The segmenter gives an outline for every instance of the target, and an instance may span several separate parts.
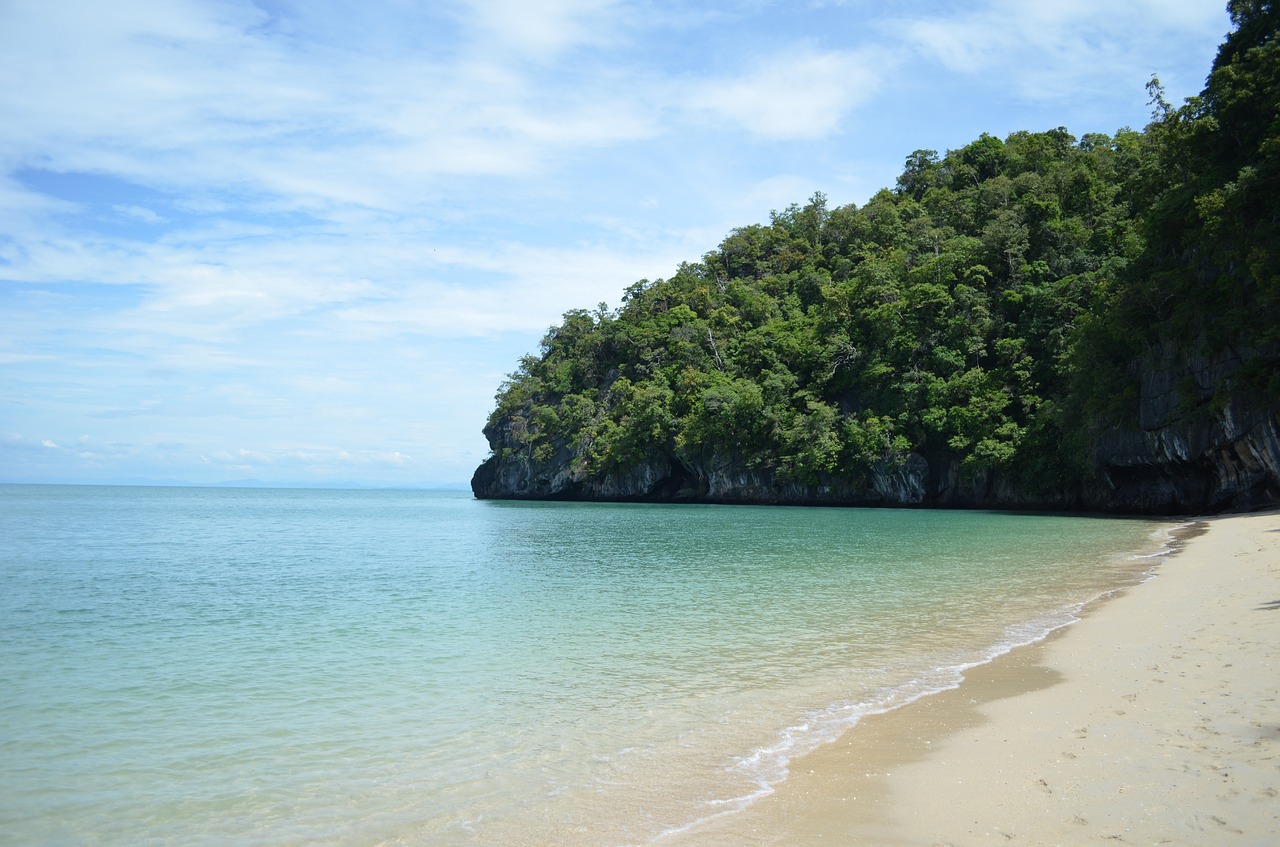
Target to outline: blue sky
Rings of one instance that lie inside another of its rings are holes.
[[[982,134],[1067,127],[1075,135],[1144,126],[1151,112],[1144,84],[1158,73],[1172,102],[1197,93],[1229,24],[1222,0],[981,0],[975,2],[527,0],[263,0],[6,0],[0,4],[0,392],[0,482],[215,482],[240,479],[309,484],[428,485],[466,481],[488,450],[480,431],[501,381],[566,310],[616,304],[627,284],[662,277],[713,248],[729,232],[822,191],[833,205],[863,202],[894,181],[912,150],[958,148]]]

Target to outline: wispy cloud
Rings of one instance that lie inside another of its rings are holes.
[[[869,100],[879,87],[882,71],[887,65],[887,57],[871,51],[862,53],[815,51],[788,45],[786,49],[754,64],[738,76],[701,81],[693,86],[687,101],[688,108],[717,120],[728,121],[736,128],[770,140],[812,139],[825,137],[837,131],[853,109]]]
[[[521,0],[467,0],[459,10],[458,21],[464,29],[473,35],[474,40],[491,51],[507,55],[513,52],[521,58],[548,61],[575,47],[608,45],[617,41],[622,3],[617,0],[542,0],[532,3]]]
[[[1154,72],[1179,73],[1184,66],[1176,56],[1179,45],[1203,42],[1202,33],[1216,30],[1223,22],[1222,4],[1185,0],[1168,4],[1151,0],[1120,4],[1098,0],[1047,0],[1030,4],[1016,0],[995,0],[952,16],[935,17],[926,13],[909,13],[891,26],[905,42],[952,73],[967,75],[1001,74],[1008,82],[1010,94],[1030,100],[1067,101],[1114,91],[1117,86],[1139,86]],[[1181,79],[1182,85],[1193,84],[1194,80]]]

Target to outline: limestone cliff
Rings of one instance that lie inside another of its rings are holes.
[[[485,428],[493,454],[475,473],[471,488],[480,499],[523,499],[688,502],[1069,510],[1140,514],[1200,514],[1280,505],[1280,405],[1277,398],[1217,397],[1218,388],[1238,371],[1242,357],[1232,351],[1211,359],[1184,356],[1172,345],[1154,351],[1143,363],[1136,421],[1100,432],[1095,446],[1095,479],[1066,491],[1029,492],[997,472],[966,473],[955,458],[944,453],[929,458],[913,452],[901,463],[876,465],[849,476],[828,475],[811,484],[796,482],[768,468],[749,467],[731,457],[691,455],[657,449],[631,467],[612,473],[588,473],[581,455],[562,443],[541,461],[521,448],[508,423]]]
[[[1155,513],[1206,512],[1250,509],[1280,504],[1280,398],[1247,396],[1240,393],[1222,395],[1221,386],[1229,384],[1246,358],[1238,351],[1227,351],[1212,358],[1184,356],[1176,345],[1164,345],[1148,355],[1141,376],[1141,390],[1136,424],[1102,433],[1096,448],[1100,485],[1095,497],[1098,506],[1114,510]],[[1280,365],[1274,353],[1260,358],[1273,368]]]

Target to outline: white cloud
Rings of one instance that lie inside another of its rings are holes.
[[[687,97],[687,107],[717,120],[727,121],[750,133],[772,140],[814,139],[826,136],[837,130],[853,108],[869,99],[879,86],[879,73],[870,55],[841,52],[805,51],[799,47],[779,51],[738,77],[695,83]]]
[[[902,16],[888,27],[925,56],[951,72],[966,75],[984,75],[1005,80],[1010,89],[1028,100],[1078,100],[1114,91],[1118,86],[1137,87],[1161,67],[1152,66],[1152,56],[1166,62],[1166,72],[1180,63],[1169,47],[1185,40],[1201,45],[1205,31],[1227,24],[1221,5],[1187,0],[1171,3],[1148,0],[1125,4],[1096,0],[1051,0],[1029,3],[1018,0],[997,0],[950,17],[931,15],[928,10]],[[1197,80],[1178,80],[1184,86],[1196,84]]]
[[[122,217],[140,221],[149,224],[157,224],[162,223],[164,219],[151,209],[136,205],[129,205],[117,204],[112,206],[113,210]]]
[[[655,132],[643,109],[629,102],[605,75],[589,71],[569,87],[531,86],[529,75],[510,66],[510,53],[449,63],[437,59],[428,45],[417,54],[345,51],[283,37],[241,6],[192,3],[150,6],[89,4],[74,11],[22,3],[0,17],[0,71],[24,85],[0,86],[0,105],[7,117],[6,139],[0,143],[0,158],[62,171],[110,172],[153,186],[188,189],[195,186],[238,187],[247,202],[289,197],[293,205],[320,202],[409,209],[443,176],[484,174],[510,177],[535,173],[557,150],[650,137]],[[547,50],[586,38],[610,3],[557,2],[540,4],[483,4],[477,26]]]
[[[334,329],[364,337],[421,333],[440,338],[470,336],[486,337],[511,332],[539,334],[571,308],[594,308],[600,301],[616,304],[623,290],[636,280],[672,274],[681,260],[692,258],[687,252],[667,247],[647,254],[620,251],[597,245],[556,248],[537,248],[521,244],[494,245],[482,255],[454,249],[444,250],[440,262],[493,275],[497,281],[479,287],[425,280],[401,290],[396,297],[338,308],[333,315],[343,325]]]
[[[328,445],[302,444],[271,449],[256,449],[216,450],[202,454],[199,460],[206,464],[223,465],[243,471],[255,471],[276,468],[320,479],[330,474],[358,473],[372,467],[403,469],[415,465],[414,457],[396,450],[385,451],[361,449],[352,450]]]
[[[495,50],[511,51],[528,58],[547,60],[576,45],[608,43],[612,38],[613,13],[620,4],[614,0],[491,0],[467,0],[463,18],[477,32],[478,38]]]
[[[272,461],[267,455],[258,451],[241,448],[233,452],[223,451],[214,451],[208,455],[209,461],[240,466],[259,464],[267,464]]]

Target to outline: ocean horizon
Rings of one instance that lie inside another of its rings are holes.
[[[1141,580],[1168,547],[1170,521],[982,512],[787,507],[477,501],[466,492],[434,490],[0,485],[0,844],[640,845],[745,807],[786,778],[791,760],[836,738],[861,719],[957,685],[963,671],[1072,623],[1086,604]]]

